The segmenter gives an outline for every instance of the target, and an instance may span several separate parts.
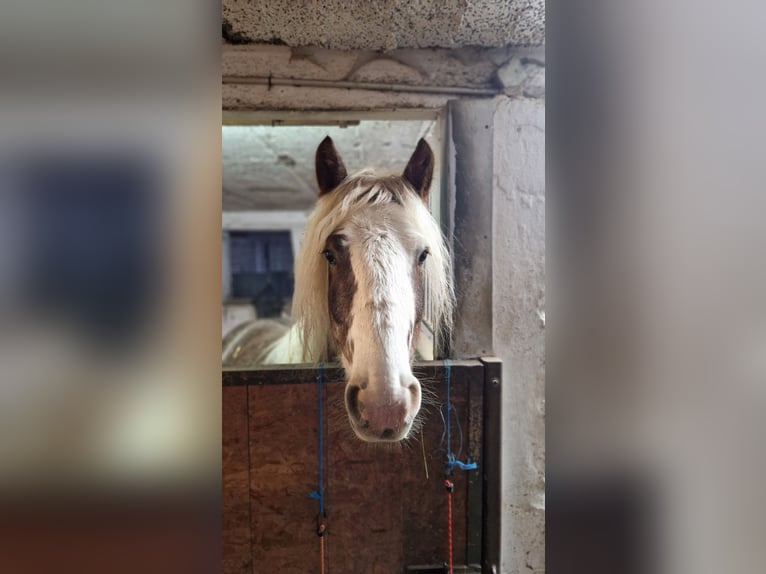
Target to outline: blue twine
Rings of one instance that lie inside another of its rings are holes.
[[[445,467],[445,472],[448,476],[452,474],[455,466],[463,470],[473,470],[478,468],[477,463],[469,459],[465,462],[457,460],[451,449],[451,396],[450,392],[451,384],[451,364],[449,360],[445,358],[444,362],[445,370],[446,398],[446,408],[445,427],[446,439],[447,461]]]
[[[323,408],[322,393],[323,371],[323,365],[320,361],[317,368],[318,373],[317,378],[318,416],[318,489],[313,491],[308,496],[319,501],[320,510],[320,514],[324,514],[324,499],[323,476]]]

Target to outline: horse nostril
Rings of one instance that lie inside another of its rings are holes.
[[[360,390],[358,386],[354,385],[347,388],[345,398],[348,411],[356,422],[361,422],[361,412],[364,408],[363,404],[359,402],[358,397]]]
[[[380,436],[383,439],[388,439],[392,438],[394,434],[394,430],[389,428],[385,429],[384,429]]]

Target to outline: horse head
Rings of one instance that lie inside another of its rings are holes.
[[[316,154],[316,172],[319,189],[317,207],[309,220],[296,272],[296,312],[304,327],[304,339],[308,347],[314,347],[313,357],[337,356],[346,371],[345,403],[352,429],[360,439],[371,442],[402,440],[409,434],[421,406],[422,392],[420,383],[412,371],[412,362],[427,299],[433,310],[436,323],[449,324],[453,299],[448,254],[438,225],[430,215],[427,204],[434,165],[434,156],[428,144],[421,139],[402,174],[379,176],[367,170],[350,177],[332,141],[328,136],[320,145]]]

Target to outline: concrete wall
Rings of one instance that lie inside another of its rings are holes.
[[[503,360],[503,536],[502,573],[543,572],[545,568],[545,481],[545,340],[544,336],[545,238],[545,109],[543,100],[500,97],[495,100],[493,175],[493,331],[494,353]]]
[[[500,96],[490,100],[453,102],[450,106],[451,187],[454,221],[453,247],[458,305],[452,351],[457,358],[494,354],[503,360],[502,495],[502,573],[544,572],[545,451],[544,356],[544,285],[545,229],[544,102],[539,99]]]
[[[535,45],[543,43],[545,32],[545,0],[416,0],[380,0],[373,2],[346,0],[324,0],[320,2],[297,2],[293,0],[271,0],[267,2],[242,2],[238,0],[222,0],[223,34],[229,41],[241,43],[253,42],[282,43],[294,46],[308,46],[319,45],[345,50],[389,50],[399,47],[455,47],[463,45],[501,46],[508,45]]]
[[[297,47],[262,45],[232,46],[222,46],[222,97],[224,110],[364,110],[414,108],[442,109],[449,100],[459,97],[449,90],[463,91],[460,96],[501,94],[538,98],[544,96],[544,49],[538,47],[522,48],[485,48],[469,47],[452,50],[440,49],[403,49],[382,53],[367,51],[343,51],[312,47]],[[384,85],[386,89],[362,89],[363,84]],[[343,82],[334,87],[327,82]],[[312,81],[320,84],[308,86]]]

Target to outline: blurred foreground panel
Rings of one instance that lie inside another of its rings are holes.
[[[747,0],[728,3],[651,1],[639,3],[598,1],[568,6],[549,20],[560,33],[548,38],[548,68],[549,156],[550,233],[546,251],[552,271],[546,294],[551,302],[547,334],[546,385],[547,486],[549,490],[548,563],[567,573],[627,572],[701,574],[766,572],[766,459],[763,441],[766,437],[766,204],[763,144],[766,86],[762,69],[764,6]]]
[[[216,522],[221,508],[216,500],[181,500],[170,496],[171,500],[101,500],[84,505],[74,501],[63,504],[49,501],[36,505],[25,503],[23,507],[3,506],[0,518],[0,562],[3,572],[31,574],[98,574],[102,573],[123,574],[209,573],[220,570],[219,529]]]
[[[0,32],[0,419],[0,572],[193,571],[174,554],[209,570],[217,568],[220,474],[220,80],[217,67],[220,27],[220,9],[195,2],[165,2],[150,6],[121,2],[11,2],[4,6]]]

